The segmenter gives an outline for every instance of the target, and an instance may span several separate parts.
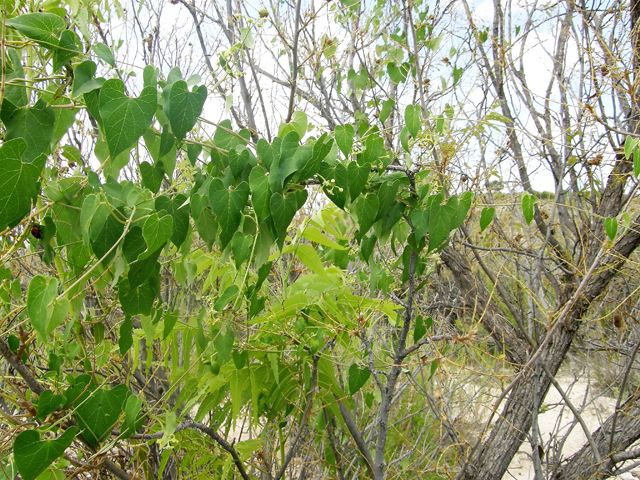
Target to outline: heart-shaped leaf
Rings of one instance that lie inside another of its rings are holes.
[[[347,169],[341,164],[339,163],[334,167],[333,178],[330,185],[325,185],[324,190],[326,194],[333,202],[337,206],[342,209],[344,209],[348,195],[349,182]]]
[[[145,87],[138,98],[129,98],[124,93],[124,83],[118,79],[110,79],[105,82],[100,90],[99,99],[100,115],[107,144],[112,158],[132,147],[151,125],[157,104],[157,90],[152,87]]]
[[[164,165],[162,161],[155,162],[154,166],[145,161],[140,164],[140,170],[143,186],[155,194],[159,191],[164,175]]]
[[[101,228],[97,228],[94,236],[93,227],[93,220],[91,224],[91,232],[90,244],[93,251],[97,258],[104,258],[103,263],[108,264],[115,254],[116,250],[112,248],[120,238],[124,230],[124,226],[119,217],[109,213]],[[124,215],[121,210],[121,215]],[[110,250],[111,252],[107,254]]]
[[[0,229],[4,230],[7,226],[12,227],[21,221],[29,212],[33,203],[40,192],[40,186],[39,179],[46,160],[45,154],[31,161],[24,158],[24,154],[27,148],[27,144],[24,139],[20,138],[7,141],[0,148]]]
[[[233,237],[239,226],[242,220],[243,212],[248,200],[249,192],[249,185],[245,182],[240,183],[235,189],[226,189],[220,179],[215,179],[210,183],[209,193],[210,203],[212,208],[221,227],[220,240],[221,249],[224,250]]]
[[[451,197],[445,205],[440,205],[436,202],[431,205],[429,215],[429,240],[428,251],[430,252],[440,246],[448,237],[457,214],[457,198]]]
[[[424,236],[429,230],[429,215],[430,211],[429,209],[423,210],[419,208],[415,208],[411,214],[411,221],[413,225],[415,237],[418,239]]]
[[[37,409],[37,413],[36,418],[40,419],[44,419],[48,415],[56,411],[63,401],[62,396],[58,395],[54,395],[51,390],[45,390],[40,396],[38,400]]]
[[[288,227],[297,211],[297,201],[295,193],[289,193],[286,198],[279,193],[274,193],[271,197],[270,202],[270,206],[278,247],[282,250]]]
[[[165,210],[170,214],[173,219],[173,231],[170,238],[172,242],[176,247],[180,247],[185,240],[188,232],[189,224],[189,219],[190,205],[185,203],[188,197],[184,194],[178,194],[172,199],[165,195],[156,198],[155,204],[157,211]]]
[[[145,256],[150,255],[155,252],[169,240],[173,231],[173,218],[169,215],[163,215],[161,218],[158,213],[154,213],[145,220],[142,231],[147,247]]]
[[[408,105],[405,110],[405,119],[406,127],[410,135],[415,138],[421,128],[420,120],[421,110],[420,105]]]
[[[6,25],[15,29],[23,35],[35,41],[46,48],[53,50],[58,44],[58,36],[61,31],[66,28],[65,21],[58,15],[51,13],[31,13],[16,16],[6,20]]]
[[[360,369],[356,364],[352,364],[349,369],[348,376],[349,391],[352,396],[354,394],[361,389],[370,377],[371,373],[367,367]]]
[[[119,349],[122,356],[130,349],[133,344],[133,323],[130,316],[128,314],[124,320],[119,329],[119,337],[118,341]]]
[[[231,241],[231,247],[232,251],[235,261],[236,268],[240,269],[240,267],[249,257],[251,253],[251,249],[253,244],[253,236],[244,236],[241,232],[237,231],[234,235]]]
[[[173,133],[176,137],[179,143],[183,140],[188,132],[191,131],[200,115],[207,96],[207,88],[203,85],[194,88],[189,92],[187,83],[183,80],[178,80],[171,86],[168,97],[165,102],[164,109],[165,113],[169,119]]]
[[[42,275],[37,275],[30,280],[27,295],[27,311],[31,324],[41,337],[45,339],[47,335],[47,325],[52,312],[51,302],[54,300],[58,293],[58,281],[55,277],[48,280]]]
[[[481,231],[484,231],[489,225],[493,219],[495,212],[495,208],[493,207],[484,207],[481,213],[480,221],[480,225]]]
[[[231,353],[235,337],[234,333],[232,328],[228,325],[224,334],[219,332],[213,342],[219,357],[222,361],[226,361]]]
[[[235,365],[238,370],[241,370],[245,366],[248,359],[248,353],[245,349],[241,351],[233,351],[232,354],[233,360]]]
[[[57,72],[63,65],[68,64],[69,61],[81,53],[79,46],[81,43],[80,39],[74,31],[70,30],[65,30],[61,33],[57,48],[54,50],[53,61],[53,71]]]
[[[234,149],[229,152],[229,165],[231,172],[233,176],[236,180],[240,179],[245,169],[249,165],[248,158],[248,151],[246,150],[247,154],[243,155],[239,155]]]
[[[364,237],[361,243],[360,252],[361,257],[364,261],[368,262],[373,252],[377,238],[374,234],[369,237]]]
[[[371,193],[359,200],[356,207],[356,212],[358,216],[359,228],[359,238],[361,238],[367,233],[374,223],[379,207],[379,200],[376,194]]]
[[[57,459],[62,456],[65,450],[70,446],[78,431],[78,427],[69,427],[58,439],[40,441],[40,434],[35,430],[29,430],[21,432],[15,439],[13,445],[13,449],[14,461],[18,471],[24,480],[34,480],[52,464]]]
[[[123,310],[126,315],[132,316],[140,314],[146,315],[150,315],[156,295],[156,289],[159,285],[158,271],[154,271],[150,276],[148,281],[134,288],[129,288],[129,279],[121,279],[118,285],[119,293],[118,297]]]
[[[356,199],[359,196],[367,182],[369,174],[371,170],[371,164],[366,163],[360,167],[355,161],[348,164],[348,175],[349,195],[352,201]]]
[[[32,161],[44,153],[48,153],[53,136],[56,117],[54,110],[42,98],[32,107],[26,107],[14,109],[3,108],[0,117],[6,128],[5,139],[8,141],[13,139],[22,138],[27,142],[27,146],[23,154],[16,158],[23,158],[27,161]]]
[[[89,389],[79,400],[75,411],[75,415],[82,434],[89,444],[95,447],[98,446],[101,441],[110,436],[112,430],[118,422],[119,417],[123,410],[126,401],[130,393],[125,385],[119,385],[110,390],[102,388],[96,389]]]
[[[382,183],[379,190],[378,194],[379,200],[379,208],[378,213],[376,217],[376,221],[383,217],[388,211],[392,205],[396,201],[395,197],[400,185],[400,181],[396,180],[390,183],[386,182]]]
[[[348,123],[345,127],[337,126],[334,132],[335,139],[338,146],[345,156],[348,156],[351,151],[353,145],[353,141],[355,134],[353,126]]]
[[[224,309],[229,303],[237,294],[239,290],[238,286],[234,284],[226,288],[222,295],[218,298],[214,304],[214,308],[216,311],[220,311]]]
[[[251,188],[251,202],[259,223],[261,223],[267,219],[270,215],[269,202],[271,195],[269,187],[268,178],[265,173],[263,167],[258,165],[252,169],[249,178],[249,184]]]
[[[72,96],[75,97],[99,88],[104,84],[105,80],[104,78],[98,78],[94,79],[94,77],[97,67],[94,61],[87,60],[81,63],[74,68],[74,74]]]

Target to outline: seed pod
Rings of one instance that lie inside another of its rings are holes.
[[[624,326],[624,322],[622,316],[619,314],[615,314],[614,317],[614,326],[619,329],[620,328],[621,328]]]

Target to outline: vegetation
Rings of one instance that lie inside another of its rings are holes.
[[[500,479],[524,442],[530,444],[536,479],[606,478],[633,467],[639,456],[637,353],[640,347],[636,255],[640,234],[636,197],[640,167],[637,91],[640,5],[609,1],[593,6],[564,1],[553,5],[488,3],[401,1],[280,2],[260,4],[186,0],[121,3],[94,0],[3,2],[0,103],[0,439],[0,478],[299,478],[423,478]],[[583,410],[559,382],[560,368],[588,379],[601,394],[615,397],[615,410],[592,431],[583,419]],[[542,436],[539,421],[552,385],[587,440],[571,457],[564,450],[566,430]]]

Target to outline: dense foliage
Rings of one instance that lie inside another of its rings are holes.
[[[0,478],[197,478],[502,478],[518,448],[528,438],[537,475],[556,479],[611,475],[640,455],[633,447],[640,436],[632,370],[638,349],[636,328],[612,345],[594,320],[614,318],[615,332],[636,309],[635,274],[617,277],[640,242],[634,199],[640,166],[637,131],[635,10],[617,3],[590,10],[572,4],[526,8],[515,34],[499,0],[494,1],[492,25],[478,25],[469,3],[430,6],[422,2],[352,2],[272,4],[258,10],[232,2],[133,2],[129,13],[118,2],[6,2],[3,10],[0,173],[0,415]],[[576,341],[609,353],[623,364],[608,388],[617,387],[616,411],[592,434],[555,378]],[[562,445],[541,437],[536,418],[553,383],[588,440],[570,460],[562,456]],[[554,19],[548,91],[540,99],[511,55]],[[164,7],[186,13],[194,28],[182,37],[178,26],[166,37],[160,26]],[[535,192],[530,173],[537,163],[529,148],[547,164],[552,192]],[[627,34],[627,46],[612,52],[603,36],[592,46],[592,31]],[[468,424],[472,409],[487,407],[482,426]],[[506,162],[512,160],[519,182],[510,190]],[[185,56],[185,41],[198,44],[203,57]],[[588,99],[575,106],[569,93],[588,91]],[[580,49],[584,56],[572,64],[567,45]],[[616,295],[616,279],[627,279],[625,296]],[[611,115],[619,103],[626,117]]]

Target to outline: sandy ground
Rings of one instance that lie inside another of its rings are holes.
[[[580,449],[586,443],[586,438],[582,429],[578,423],[569,433],[570,427],[574,419],[572,412],[566,407],[560,393],[552,386],[544,402],[544,406],[548,407],[539,417],[540,430],[543,441],[553,443],[559,441],[564,435],[569,434],[563,449],[563,458],[567,458]],[[586,380],[582,379],[577,381],[571,377],[558,377],[558,382],[568,395],[572,403],[578,410],[582,410],[581,415],[590,431],[594,431],[615,409],[616,399],[603,396],[594,398],[593,391]],[[527,440],[523,445],[512,461],[505,479],[534,480],[534,475],[530,444]],[[628,480],[640,479],[640,467],[630,472],[622,474],[616,478]]]

